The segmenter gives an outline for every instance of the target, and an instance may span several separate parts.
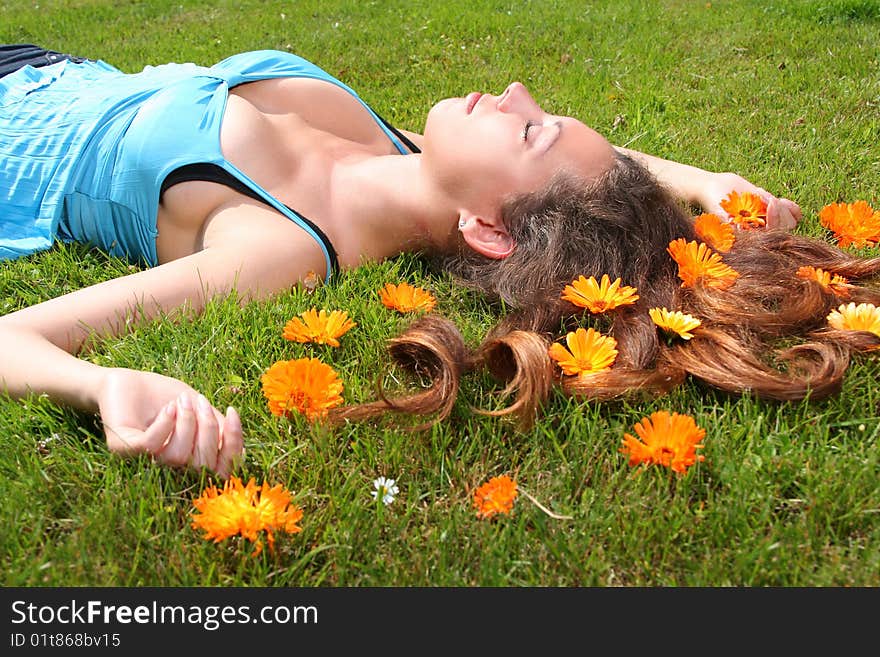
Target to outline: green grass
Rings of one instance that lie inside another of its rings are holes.
[[[373,292],[385,282],[406,279],[436,292],[439,311],[457,321],[472,346],[491,327],[499,312],[429,271],[413,257],[358,269],[310,296],[301,290],[241,310],[232,300],[217,300],[200,320],[156,321],[83,356],[101,364],[149,369],[179,377],[205,393],[217,406],[236,405],[244,421],[247,457],[239,474],[288,486],[304,511],[301,534],[279,537],[276,552],[251,558],[248,544],[206,542],[188,525],[192,499],[213,480],[208,475],[155,467],[147,459],[123,460],[107,452],[97,420],[39,399],[0,402],[0,559],[3,585],[240,586],[880,586],[880,360],[857,356],[840,395],[823,402],[777,403],[719,394],[690,381],[663,399],[600,404],[580,403],[555,394],[534,430],[519,433],[509,421],[475,415],[468,405],[497,405],[497,385],[485,375],[469,375],[451,417],[428,432],[413,434],[384,421],[331,430],[270,416],[260,392],[259,375],[276,360],[316,354],[340,371],[348,402],[369,399],[377,378],[398,389],[419,385],[391,367],[383,345],[410,320],[384,309]],[[880,207],[880,3],[871,0],[571,1],[537,2],[462,0],[429,3],[311,0],[306,2],[158,0],[124,3],[94,0],[31,2],[8,0],[0,7],[0,42],[26,42],[106,60],[128,71],[167,61],[213,62],[241,50],[275,47],[295,51],[351,84],[376,110],[399,127],[418,130],[433,101],[477,89],[498,90],[515,78],[528,84],[538,100],[557,112],[578,115],[618,144],[721,171],[735,171],[777,194],[798,200],[805,212],[799,233],[827,237],[816,216],[825,203],[862,199]],[[59,246],[48,252],[0,266],[0,313],[126,272],[129,265],[79,247]],[[703,461],[680,478],[656,467],[637,475],[617,451],[624,433],[657,408],[691,413],[707,431]],[[358,324],[337,349],[289,343],[279,336],[285,320],[312,306],[346,309]],[[522,488],[563,519],[552,518],[521,495],[511,516],[479,521],[469,503],[474,488],[493,475],[515,474]],[[401,490],[393,505],[379,508],[370,498],[371,481],[380,474],[397,479]]]

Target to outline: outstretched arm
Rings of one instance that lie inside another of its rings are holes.
[[[802,215],[800,207],[793,201],[783,198],[777,198],[766,190],[757,186],[735,173],[717,173],[625,148],[614,146],[617,150],[632,157],[646,166],[655,176],[662,183],[685,202],[702,208],[702,212],[711,212],[723,218],[728,216],[719,203],[732,191],[756,193],[767,203],[767,227],[789,230],[795,227]]]
[[[231,231],[200,252],[135,274],[100,283],[19,311],[0,318],[0,389],[17,398],[31,393],[44,394],[58,402],[101,414],[109,449],[123,455],[151,453],[157,461],[174,466],[205,467],[227,477],[243,450],[241,422],[234,408],[221,413],[205,397],[184,382],[157,373],[100,366],[75,357],[92,334],[121,335],[133,324],[185,306],[200,312],[211,296],[235,290],[245,299],[265,296],[293,286],[300,277],[302,268],[320,270],[322,261],[314,244],[301,230],[291,235],[282,232],[296,230],[290,222],[280,222],[271,210],[251,210],[247,219],[228,223],[253,230]]]
[[[208,467],[222,476],[228,475],[242,448],[241,422],[233,408],[222,414],[191,386],[161,374],[118,368],[102,367],[74,357],[92,333],[119,336],[133,322],[154,317],[161,311],[171,310],[189,300],[197,307],[204,303],[203,293],[192,281],[197,270],[210,267],[215,254],[205,251],[188,263],[179,261],[86,288],[0,318],[0,384],[13,397],[22,397],[30,393],[45,394],[55,401],[86,411],[100,412],[109,449],[122,455],[151,454],[159,461],[174,466]]]

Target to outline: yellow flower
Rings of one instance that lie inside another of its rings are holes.
[[[714,252],[705,244],[694,241],[686,242],[683,237],[670,242],[667,250],[679,266],[678,275],[683,282],[681,287],[694,287],[699,283],[706,287],[720,289],[728,289],[740,274],[724,263],[720,255]]]
[[[613,337],[603,335],[592,328],[587,329],[579,328],[575,331],[568,333],[566,337],[567,349],[560,344],[555,342],[549,348],[549,356],[558,362],[565,374],[570,375],[586,376],[601,371],[609,369],[617,356],[616,341]]]
[[[721,207],[731,216],[731,220],[741,228],[747,229],[766,226],[767,204],[763,199],[756,194],[749,192],[739,193],[733,190],[720,203]]]
[[[874,304],[866,303],[856,304],[853,302],[840,305],[838,309],[830,313],[827,317],[828,322],[834,329],[853,331],[868,331],[880,337],[880,310]]]
[[[817,282],[825,289],[838,295],[845,298],[849,296],[848,284],[848,279],[837,274],[832,274],[820,268],[816,268],[812,266],[803,266],[798,269],[797,274],[799,277]]]
[[[666,466],[679,473],[683,473],[697,461],[705,460],[702,455],[696,455],[695,450],[704,446],[699,442],[705,437],[705,430],[697,426],[693,418],[688,415],[658,411],[637,423],[634,428],[641,441],[628,433],[625,434],[620,452],[629,456],[629,465],[643,464],[648,465],[656,464]]]
[[[312,308],[289,320],[284,327],[282,334],[285,339],[304,343],[309,342],[321,344],[327,344],[334,347],[340,347],[338,338],[357,325],[348,318],[347,312],[334,310],[328,315],[324,309],[319,312]]]
[[[204,538],[218,543],[234,535],[240,535],[255,544],[254,557],[262,551],[262,542],[259,537],[260,532],[265,532],[270,551],[274,551],[275,531],[298,533],[302,528],[298,525],[304,513],[299,507],[292,505],[290,493],[281,484],[270,487],[265,481],[259,488],[252,477],[245,487],[239,478],[233,476],[225,482],[222,492],[215,486],[209,487],[192,503],[196,510],[192,515],[192,528],[205,530]]]
[[[701,320],[690,315],[679,311],[671,312],[665,308],[653,308],[649,310],[650,317],[656,325],[669,334],[673,333],[686,340],[692,339],[693,335],[691,331],[697,328],[701,325]]]
[[[311,421],[326,416],[328,410],[342,403],[343,385],[332,368],[316,358],[303,358],[297,360],[279,361],[272,365],[261,377],[263,392],[268,401],[268,407],[273,414],[279,416],[287,416],[294,411],[302,413]]]
[[[735,242],[735,235],[732,223],[723,221],[719,216],[713,213],[703,213],[696,217],[694,221],[694,226],[696,233],[700,240],[716,250],[722,252],[728,252]]]
[[[880,211],[875,211],[865,200],[860,200],[853,203],[835,203],[824,206],[819,214],[819,219],[822,226],[833,232],[839,246],[844,247],[851,245],[858,247],[863,247],[880,243]]]
[[[388,282],[379,292],[382,303],[387,307],[400,312],[423,311],[429,311],[433,309],[436,303],[434,296],[422,288],[413,286],[403,281],[398,286]]]
[[[477,510],[477,516],[481,518],[489,518],[497,514],[508,514],[512,509],[515,499],[518,494],[516,482],[506,475],[491,478],[488,482],[479,487],[474,494],[474,505]]]
[[[619,277],[612,283],[609,276],[606,274],[601,277],[601,283],[597,283],[596,279],[592,275],[588,280],[582,275],[564,288],[561,298],[568,301],[577,306],[586,308],[592,313],[602,313],[620,306],[632,304],[639,298],[634,287],[621,286],[621,281]]]

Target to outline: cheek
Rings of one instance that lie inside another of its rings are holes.
[[[425,124],[425,155],[431,163],[431,167],[446,189],[467,195],[477,193],[480,197],[519,192],[525,183],[515,137],[511,137],[509,125],[464,120],[445,110],[455,108],[443,107],[442,101],[431,110]]]

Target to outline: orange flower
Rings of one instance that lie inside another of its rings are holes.
[[[549,348],[549,356],[558,362],[565,374],[570,375],[577,375],[582,377],[609,369],[613,363],[618,352],[616,348],[617,341],[612,337],[605,336],[591,328],[587,329],[579,328],[575,331],[568,333],[566,337],[567,349],[555,341]]]
[[[635,425],[635,430],[641,441],[629,434],[625,434],[620,452],[629,456],[629,465],[643,464],[647,465],[656,464],[666,466],[679,473],[683,473],[697,461],[705,460],[702,455],[696,455],[695,450],[704,446],[699,442],[705,437],[705,430],[698,427],[691,416],[663,411],[657,411]]]
[[[687,341],[693,337],[692,331],[701,325],[701,321],[689,314],[686,314],[679,311],[671,312],[664,308],[653,308],[649,310],[649,315],[656,325],[669,334],[676,334]]]
[[[387,307],[400,312],[423,311],[429,311],[433,309],[436,303],[434,296],[420,287],[415,287],[403,281],[398,286],[388,282],[379,292],[382,303]]]
[[[297,360],[279,361],[272,365],[261,377],[264,396],[268,399],[268,407],[273,414],[279,416],[288,416],[293,410],[302,413],[311,421],[326,416],[328,410],[342,403],[341,393],[343,389],[343,385],[332,368],[316,358],[303,358]]]
[[[797,274],[799,277],[817,282],[826,290],[845,298],[849,297],[848,284],[848,279],[837,274],[832,274],[820,268],[816,268],[812,266],[803,266],[798,269]]]
[[[865,200],[860,200],[853,203],[836,203],[824,206],[819,214],[820,223],[824,227],[833,232],[839,246],[844,247],[851,245],[858,247],[864,247],[880,243],[880,211],[875,211]]]
[[[875,305],[868,303],[861,303],[857,305],[853,302],[840,305],[838,309],[830,313],[827,317],[828,323],[834,328],[839,330],[858,331],[868,331],[880,337],[880,310]]]
[[[700,240],[716,250],[721,252],[725,252],[729,251],[735,241],[735,235],[733,227],[731,223],[723,221],[719,216],[713,213],[703,213],[696,217],[694,221],[694,228]]]
[[[731,286],[740,274],[723,262],[721,256],[714,252],[705,244],[694,241],[686,242],[683,237],[670,242],[667,250],[679,266],[678,274],[683,282],[681,287],[694,287],[699,283],[706,287],[720,289],[726,289]]]
[[[233,476],[225,482],[222,492],[215,486],[209,487],[192,503],[197,512],[192,514],[192,528],[205,530],[204,538],[217,543],[237,534],[255,543],[254,557],[262,551],[262,543],[258,533],[265,531],[270,551],[274,551],[274,531],[282,531],[296,534],[302,530],[298,525],[304,511],[291,503],[291,495],[281,484],[271,487],[265,482],[259,488],[252,477],[245,487],[239,478]]]
[[[726,198],[720,202],[721,207],[731,216],[732,222],[741,228],[747,229],[766,226],[767,204],[759,195],[749,192],[739,193],[735,191],[731,191]]]
[[[348,318],[347,312],[334,310],[328,315],[324,309],[318,312],[313,308],[286,322],[282,334],[285,339],[302,343],[311,342],[321,344],[327,344],[334,347],[340,347],[338,338],[357,325]]]
[[[474,497],[474,504],[479,518],[489,518],[497,514],[508,514],[512,509],[515,499],[518,494],[516,482],[506,475],[492,478],[476,490]]]
[[[619,277],[612,283],[609,276],[606,274],[601,277],[601,285],[592,275],[588,280],[582,275],[564,288],[561,298],[568,301],[577,306],[586,308],[592,313],[602,313],[620,306],[632,304],[639,298],[634,287],[621,286],[621,281]]]

